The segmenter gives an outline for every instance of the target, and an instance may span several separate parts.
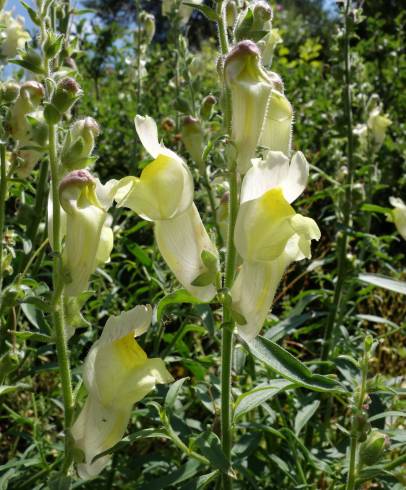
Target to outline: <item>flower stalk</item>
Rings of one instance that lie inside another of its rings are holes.
[[[350,447],[349,466],[347,478],[346,490],[354,490],[356,481],[357,457],[359,441],[359,435],[355,429],[354,422],[357,419],[353,418],[353,422],[351,430],[351,438]],[[362,413],[365,398],[367,393],[366,392],[368,368],[369,349],[365,341],[364,352],[361,367],[361,383],[356,404],[356,409],[358,413]]]
[[[53,232],[52,236],[53,254],[53,284],[52,315],[57,352],[58,362],[63,394],[64,414],[65,446],[64,460],[62,470],[64,474],[67,474],[71,465],[72,459],[69,443],[70,438],[69,436],[73,415],[73,395],[71,379],[70,364],[67,342],[64,324],[63,303],[63,284],[61,260],[61,243],[60,238],[61,212],[59,198],[59,182],[57,148],[57,125],[49,123],[49,160],[51,173],[52,193],[53,221]]]
[[[221,348],[221,442],[223,451],[229,466],[231,466],[232,433],[231,420],[231,376],[233,341],[234,320],[232,318],[230,305],[225,303],[223,309],[222,341]],[[234,158],[230,158],[228,163],[229,177],[229,215],[224,286],[226,288],[231,288],[234,280],[236,259],[236,251],[234,241],[234,231],[238,208],[238,184],[237,177],[236,162]],[[224,57],[228,52],[228,41],[226,27],[225,7],[224,2],[220,0],[217,4],[218,26],[221,53]],[[223,104],[224,116],[224,124],[229,134],[231,133],[231,119],[232,121],[230,93],[225,83],[223,74],[224,106]],[[222,476],[222,489],[227,490],[232,489],[232,482],[229,474],[225,473]]]
[[[3,280],[3,240],[5,220],[5,205],[7,189],[6,161],[6,148],[5,143],[1,142],[0,145],[0,157],[1,161],[0,178],[0,299],[1,297],[2,286]]]
[[[343,287],[345,283],[347,272],[347,265],[346,256],[348,240],[348,231],[351,217],[352,203],[353,172],[354,168],[353,155],[354,151],[352,105],[351,82],[350,41],[349,25],[350,19],[350,9],[351,1],[347,0],[344,15],[344,76],[345,80],[343,97],[346,120],[347,152],[347,168],[348,168],[344,201],[343,208],[342,231],[337,244],[337,259],[338,265],[337,276],[337,280],[332,303],[327,320],[324,336],[323,346],[321,354],[321,360],[327,362],[333,341],[336,319],[342,303]]]

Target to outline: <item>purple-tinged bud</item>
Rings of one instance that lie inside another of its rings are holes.
[[[203,99],[202,104],[200,110],[200,114],[203,119],[209,119],[211,115],[213,107],[217,103],[217,99],[212,95],[208,95]]]
[[[203,162],[202,158],[203,148],[203,133],[201,125],[198,119],[191,116],[187,116],[183,119],[182,128],[182,140],[187,150],[191,157],[198,166],[200,171],[204,170],[203,169]]]
[[[366,441],[360,445],[359,456],[359,461],[360,465],[371,466],[376,464],[380,461],[383,456],[385,451],[390,445],[390,441],[387,435],[377,430],[373,430],[369,435]]]

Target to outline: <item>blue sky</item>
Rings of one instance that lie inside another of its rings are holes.
[[[26,23],[27,27],[32,27],[32,23],[25,11],[24,7],[20,4],[19,0],[6,0],[6,9],[15,9],[16,14],[21,15],[26,19]],[[330,10],[335,8],[336,4],[335,0],[324,0],[326,7],[326,9]],[[35,6],[34,0],[25,0],[27,4],[33,7]],[[80,6],[80,1],[75,2]]]

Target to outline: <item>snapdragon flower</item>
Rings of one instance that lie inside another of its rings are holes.
[[[309,171],[307,161],[301,152],[294,153],[290,165],[287,157],[281,152],[269,151],[266,160],[254,159],[251,168],[244,177],[241,194],[241,203],[236,222],[234,239],[236,248],[243,260],[240,270],[231,291],[233,309],[245,319],[246,323],[238,326],[239,334],[248,339],[254,338],[260,331],[270,308],[278,285],[287,267],[293,262],[311,256],[310,244],[312,239],[320,239],[320,231],[314,220],[296,213],[290,204],[302,193],[306,186]]]
[[[382,115],[382,109],[379,105],[370,112],[367,123],[368,128],[372,135],[373,142],[379,147],[383,144],[387,129],[392,122],[387,115]]]
[[[176,153],[165,147],[159,142],[156,123],[152,118],[137,116],[135,120],[136,131],[144,147],[154,160],[144,168],[139,178],[130,176],[121,180],[118,186],[115,199],[120,207],[128,207],[142,217],[155,223],[155,235],[158,247],[164,259],[180,283],[193,295],[203,301],[210,301],[216,293],[214,284],[194,285],[196,279],[207,272],[207,268],[201,256],[206,252],[217,259],[218,255],[217,251],[206,231],[196,207],[193,202],[193,178],[186,164]]]
[[[179,4],[179,8],[178,12],[182,25],[187,24],[193,12],[193,7],[187,6],[189,5],[184,5],[182,0],[162,0],[162,16],[169,16],[174,9],[177,3]],[[199,5],[203,3],[203,0],[191,0],[187,2],[195,5]]]
[[[14,18],[11,11],[0,11],[0,25],[4,26],[0,31],[0,49],[1,55],[7,58],[12,58],[16,56],[18,52],[18,49],[24,48],[26,42],[30,40],[31,37],[24,27],[24,18],[20,16]]]
[[[146,332],[151,323],[152,311],[150,306],[137,306],[131,310],[109,318],[100,337],[91,348],[85,361],[83,378],[88,397],[71,431],[76,447],[83,452],[84,460],[77,464],[77,470],[80,477],[84,479],[95,478],[107,464],[110,458],[107,454],[93,461],[97,455],[111,448],[122,439],[130,419],[133,405],[141,400],[159,384],[171,383],[173,379],[160,358],[150,359],[134,338]]]
[[[109,260],[113,244],[113,233],[109,225],[107,211],[113,200],[116,181],[112,180],[103,186],[98,180],[93,178],[87,170],[78,170],[66,175],[61,181],[59,191],[62,208],[61,213],[61,238],[65,236],[63,255],[64,266],[69,276],[68,281],[65,287],[66,296],[77,296],[87,288],[90,276],[95,270],[98,265]],[[49,201],[48,209],[49,213],[49,224],[50,242],[53,243],[52,234],[53,225],[52,212],[52,205]]]
[[[389,218],[395,225],[399,233],[405,241],[406,239],[406,205],[402,199],[393,197],[389,198],[390,203],[394,208],[389,216]]]
[[[261,65],[260,52],[256,44],[246,39],[237,44],[230,52],[225,61],[225,80],[231,92],[232,110],[232,138],[237,150],[237,167],[240,173],[244,173],[249,169],[251,160],[254,156],[258,144],[274,151],[281,151],[288,157],[290,156],[291,138],[291,129],[293,118],[293,108],[283,93],[283,85],[279,76],[274,73],[267,73]]]

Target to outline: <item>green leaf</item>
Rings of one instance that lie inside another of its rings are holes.
[[[158,323],[161,321],[163,313],[167,306],[174,304],[188,303],[189,304],[201,304],[202,302],[198,299],[192,296],[188,291],[184,289],[180,289],[166,296],[160,300],[157,306],[156,314],[156,318]]]
[[[171,438],[165,429],[147,428],[130,434],[124,438],[112,447],[105,451],[96,455],[93,459],[93,462],[100,458],[104,456],[112,453],[133,442],[138,439],[143,438],[162,438],[171,440]]]
[[[71,488],[71,484],[72,482],[71,477],[65,475],[57,474],[56,475],[52,475],[49,479],[48,484],[48,488],[51,490],[68,490]]]
[[[299,435],[303,428],[314,414],[317,410],[320,404],[320,400],[314,400],[314,401],[306,405],[299,410],[296,415],[294,425],[294,430],[296,435]]]
[[[370,422],[383,418],[390,417],[406,417],[406,412],[398,411],[386,411],[372,416],[367,420]]]
[[[389,277],[376,274],[363,273],[358,276],[360,280],[366,283],[374,285],[394,292],[402,294],[406,294],[406,282],[392,279]]]
[[[268,400],[280,392],[297,386],[295,384],[283,379],[275,379],[269,384],[259,386],[250,391],[239,396],[235,402],[234,413],[234,421],[245,414],[261,405]]]
[[[266,338],[275,342],[276,342],[285,336],[293,331],[298,327],[302,325],[309,320],[313,320],[323,315],[322,313],[316,313],[312,311],[299,315],[293,315],[283,320],[276,325],[271,327],[264,335]]]
[[[145,251],[141,247],[134,243],[133,243],[129,246],[127,246],[128,250],[145,266],[147,267],[151,267],[152,263],[151,259]]]
[[[247,320],[246,319],[242,314],[237,311],[233,309],[232,308],[230,312],[233,319],[238,325],[245,325],[247,324]]]
[[[40,20],[37,14],[27,3],[22,0],[20,0],[20,2],[25,8],[32,22],[38,26],[42,25],[41,24]]]
[[[185,481],[195,476],[198,471],[200,464],[198,461],[191,459],[188,462],[182,466],[174,471],[159,478],[151,480],[138,487],[138,490],[151,490],[164,489],[170,486],[173,486]]]
[[[217,22],[218,18],[215,10],[211,8],[206,5],[200,5],[192,3],[187,2],[183,2],[182,5],[185,5],[190,7],[200,12],[209,20],[214,21],[212,22]]]
[[[210,271],[206,271],[208,272],[204,272],[196,277],[191,283],[192,286],[200,287],[204,287],[209,285],[213,283],[215,279],[215,275],[213,278],[213,273]]]
[[[18,390],[19,389],[27,389],[31,387],[27,384],[21,383],[14,385],[1,385],[0,388],[0,396],[2,396],[13,392]]]
[[[358,314],[357,313],[356,318],[370,322],[374,323],[385,324],[386,324],[395,328],[401,328],[397,324],[390,320],[385,318],[373,315],[365,314]]]
[[[167,393],[165,400],[165,408],[168,410],[172,410],[174,407],[177,398],[180,392],[185,381],[189,379],[189,377],[185,377],[178,380],[171,385]]]
[[[218,477],[219,475],[219,471],[217,470],[212,472],[205,475],[200,476],[187,483],[186,485],[182,486],[182,490],[204,490],[210,483],[214,483]]]
[[[201,453],[209,460],[212,467],[220,470],[224,472],[228,472],[229,466],[226,458],[224,454],[222,449],[220,440],[218,436],[214,433],[210,431],[205,431],[194,441],[193,445],[198,447]]]
[[[370,204],[366,203],[361,206],[361,211],[372,212],[380,213],[383,214],[387,214],[391,212],[393,210],[390,208],[388,208],[372,204]]]
[[[345,388],[338,382],[326,376],[312,373],[307,367],[291,354],[279,345],[263,337],[260,336],[246,343],[251,353],[270,368],[284,378],[298,384],[298,385],[312,390],[324,392],[332,392],[337,391],[346,392]]]
[[[44,69],[40,66],[29,62],[24,60],[14,59],[10,59],[9,62],[20,66],[34,73],[42,75],[46,75]]]
[[[201,258],[203,263],[208,270],[213,272],[217,272],[218,260],[218,258],[211,252],[207,250],[203,250],[201,254]]]
[[[27,340],[45,343],[53,343],[55,342],[53,337],[43,334],[36,332],[26,331],[18,332],[18,331],[14,333],[14,334],[16,338],[23,341]]]

